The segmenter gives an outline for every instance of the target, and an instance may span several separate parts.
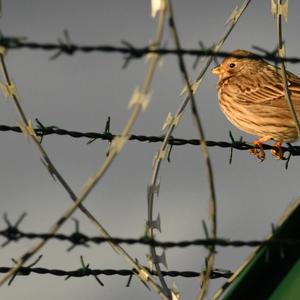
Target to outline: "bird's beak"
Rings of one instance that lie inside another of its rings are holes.
[[[223,65],[218,65],[218,66],[214,68],[211,70],[214,75],[220,75],[225,72],[224,71],[224,70],[222,66]]]

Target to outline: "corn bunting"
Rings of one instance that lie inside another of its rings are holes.
[[[275,140],[274,149],[270,152],[278,159],[284,159],[283,151],[281,144],[295,141],[298,137],[296,127],[286,100],[282,78],[280,73],[280,69],[259,58],[252,59],[246,56],[255,55],[249,51],[241,50],[235,50],[230,54],[243,56],[242,58],[226,57],[221,64],[212,70],[213,74],[218,75],[219,79],[217,87],[220,107],[225,115],[231,123],[243,131],[259,137],[254,143],[259,149],[255,148],[250,151],[261,160],[264,160],[266,154],[261,144],[269,140]],[[287,71],[290,95],[296,111],[298,119],[300,117],[300,78]]]

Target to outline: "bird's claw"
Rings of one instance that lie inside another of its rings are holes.
[[[288,159],[284,156],[284,151],[282,147],[280,142],[273,144],[273,149],[270,150],[271,154],[276,158],[274,159],[280,160],[284,160]]]
[[[255,148],[250,149],[250,153],[258,158],[261,162],[264,161],[265,157],[265,151],[261,142],[260,141],[256,141],[253,143],[255,146]],[[282,143],[278,142],[273,145],[273,149],[270,150],[271,154],[278,160],[284,160],[288,159],[284,156],[284,150],[282,146]]]
[[[265,157],[265,152],[263,148],[262,143],[258,141],[256,141],[255,140],[254,145],[257,147],[250,149],[250,154],[251,154],[257,157],[261,162],[264,161]]]

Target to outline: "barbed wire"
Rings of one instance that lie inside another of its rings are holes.
[[[51,234],[47,233],[25,232],[19,229],[18,226],[23,219],[25,214],[23,214],[16,223],[15,225],[11,225],[11,223],[7,221],[7,216],[4,218],[7,225],[6,229],[0,231],[0,236],[6,238],[6,241],[0,246],[5,247],[11,242],[17,242],[23,239],[30,239],[28,240],[37,239],[48,240],[53,239],[59,241],[67,241],[72,244],[66,251],[70,251],[77,246],[82,246],[89,247],[89,243],[100,244],[108,242],[112,242],[115,244],[124,244],[133,245],[137,244],[165,248],[184,248],[192,246],[199,246],[210,247],[214,246],[225,247],[256,247],[260,246],[277,247],[287,246],[300,247],[300,239],[293,239],[289,238],[285,239],[248,240],[245,241],[241,240],[233,240],[221,238],[210,238],[190,240],[174,241],[160,241],[152,239],[148,237],[134,238],[125,238],[111,237],[89,236],[79,231],[79,224],[77,220],[75,220],[76,224],[74,233],[68,234]]]
[[[28,276],[33,273],[43,275],[48,274],[61,277],[66,276],[67,278],[74,277],[80,278],[80,277],[105,275],[106,276],[116,276],[114,275],[123,276],[130,276],[134,275],[134,270],[128,269],[92,269],[88,267],[70,271],[59,269],[52,269],[40,267],[21,267],[18,272],[16,276]],[[162,276],[193,278],[198,277],[201,273],[193,271],[185,271],[172,270],[168,271],[162,271]],[[228,270],[215,269],[211,275],[211,279],[225,278],[229,278],[232,274],[232,272]],[[0,273],[5,273],[9,271],[11,267],[0,267]],[[145,266],[144,266],[152,276],[157,276],[157,273]]]
[[[201,49],[191,48],[192,49],[184,48],[179,49],[163,48],[156,48],[151,45],[143,47],[137,47],[128,41],[122,40],[121,42],[122,46],[108,45],[103,44],[101,45],[80,45],[71,42],[68,31],[64,30],[64,34],[63,39],[59,38],[57,43],[45,42],[46,43],[31,41],[27,41],[26,37],[5,36],[1,33],[0,40],[0,46],[1,46],[9,50],[15,50],[24,49],[46,51],[59,51],[50,58],[54,59],[63,54],[71,56],[79,52],[88,54],[89,53],[99,52],[104,53],[118,53],[126,55],[126,60],[141,58],[149,54],[157,54],[161,56],[170,55],[180,56],[185,55],[197,57],[213,56],[223,58],[231,56],[241,58],[244,56],[238,55],[233,55],[229,52],[225,51],[214,51],[212,47],[204,48],[202,42],[199,42]],[[276,50],[270,51],[258,46],[253,46],[253,49],[263,53],[261,54],[254,54],[246,57],[253,58],[259,58],[264,59],[278,63],[281,61],[292,63],[300,63],[300,57],[288,57],[282,58],[276,54]]]
[[[103,133],[97,132],[86,132],[69,130],[57,127],[57,126],[41,126],[34,128],[37,136],[43,137],[49,135],[53,135],[69,136],[75,138],[82,138],[84,137],[93,140],[99,139],[107,141],[111,141],[118,135],[110,132],[109,130]],[[238,150],[247,150],[255,148],[256,146],[250,143],[245,142],[241,137],[238,141],[234,139],[230,132],[230,138],[232,142],[206,140],[206,146],[211,147],[232,148]],[[160,136],[148,135],[137,135],[133,134],[129,136],[129,140],[141,142],[156,143],[163,142],[164,138],[164,135]],[[171,137],[168,142],[170,145],[175,146],[189,145],[200,146],[200,139],[187,139]],[[300,146],[288,144],[288,147],[282,147],[283,151],[290,153],[294,156],[300,156]],[[2,124],[0,127],[0,131],[5,132],[11,132],[22,133],[22,132],[19,126],[11,126]],[[267,144],[263,144],[263,150],[270,150],[275,148]]]

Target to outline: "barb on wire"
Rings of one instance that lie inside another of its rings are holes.
[[[123,40],[120,42],[127,48],[129,52],[125,54],[124,55],[123,60],[124,58],[124,62],[122,68],[122,69],[126,69],[130,62],[134,59],[138,59],[143,57],[144,55],[144,54],[136,49],[130,42]]]
[[[57,58],[62,54],[73,55],[75,51],[75,49],[72,45],[71,39],[68,30],[65,29],[63,32],[63,39],[58,38],[58,43],[60,46],[60,47],[56,53],[50,57],[50,60],[53,60]]]
[[[3,218],[7,226],[6,231],[5,229],[5,234],[3,235],[6,239],[6,241],[0,246],[3,248],[8,245],[11,241],[16,241],[20,238],[19,234],[19,230],[18,227],[23,220],[26,216],[27,214],[24,212],[12,226],[12,224],[9,219],[6,212],[5,214],[4,212]]]
[[[256,50],[262,53],[267,56],[271,57],[273,56],[277,56],[278,52],[278,47],[275,47],[274,50],[270,51],[266,49],[262,48],[264,47],[254,45],[253,47],[252,45],[252,49]],[[279,60],[275,60],[274,63],[277,68],[278,66]]]
[[[41,254],[35,261],[26,267],[24,267],[29,269],[36,265],[40,260],[41,260],[42,256]],[[14,273],[8,282],[8,285],[12,285],[11,284],[15,279],[18,274],[16,273]],[[14,263],[15,264],[19,263],[17,261],[17,259],[16,261],[13,257],[12,260]],[[9,271],[8,269],[7,272]]]
[[[80,246],[89,247],[89,244],[87,243],[88,239],[86,236],[87,235],[82,234],[79,229],[79,222],[77,219],[73,218],[73,220],[75,223],[75,232],[71,234],[70,239],[70,240],[72,243],[72,244],[67,250],[68,252],[72,251],[75,247]]]
[[[115,135],[112,135],[110,132],[110,125],[111,119],[109,115],[106,121],[105,129],[103,134],[100,134],[101,137],[104,137],[102,138],[109,141],[109,143],[108,148],[106,152],[106,156],[110,155],[109,154],[109,149],[111,145],[111,141],[114,139]],[[94,137],[90,139],[87,143],[88,144],[90,144],[94,142],[94,141],[99,137],[95,136]],[[97,133],[96,134],[97,136]]]
[[[239,147],[239,145],[245,144],[247,143],[243,141],[243,137],[241,136],[238,142],[235,140],[231,131],[229,131],[229,136],[231,141],[233,146],[231,147],[230,149],[230,153],[229,164],[232,164],[233,152],[234,147],[232,147],[235,146]],[[266,145],[262,146],[263,147]]]
[[[80,256],[81,266],[81,268],[76,271],[77,275],[78,275],[77,277],[87,276],[92,275],[99,284],[99,285],[104,286],[103,282],[99,279],[99,274],[92,274],[90,268],[89,269],[89,264],[86,265],[84,261],[83,256]],[[74,275],[70,274],[68,274],[65,279],[66,280],[71,279],[69,278],[74,277]]]

